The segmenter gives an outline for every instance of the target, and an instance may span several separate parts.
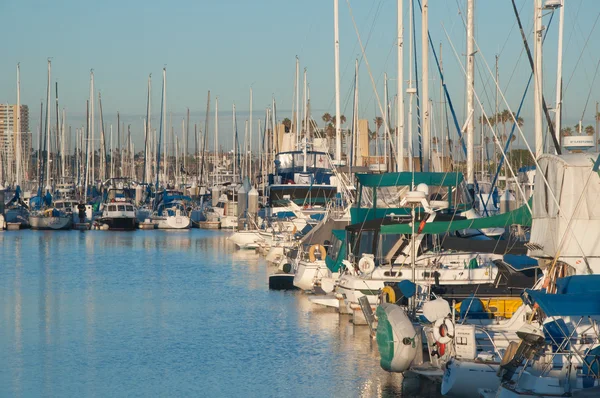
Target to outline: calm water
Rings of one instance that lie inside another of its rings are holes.
[[[184,232],[138,231],[131,233],[92,231],[38,232],[34,231],[0,232],[0,384],[0,396],[261,396],[341,396],[429,396],[433,389],[416,378],[403,379],[400,375],[386,373],[379,368],[376,344],[369,340],[367,327],[353,327],[347,319],[327,310],[313,307],[303,294],[268,291],[267,283],[268,268],[259,256],[251,252],[238,251],[226,239],[227,233],[193,230]]]

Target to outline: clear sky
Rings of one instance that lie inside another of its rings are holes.
[[[94,68],[96,87],[102,95],[106,125],[116,124],[116,112],[120,111],[126,123],[131,123],[137,142],[141,142],[142,118],[145,112],[147,74],[153,75],[153,123],[158,126],[161,68],[167,66],[167,109],[172,113],[176,131],[181,129],[181,117],[189,106],[193,121],[203,125],[207,89],[219,97],[223,135],[231,129],[230,105],[235,102],[240,112],[238,122],[247,117],[249,88],[253,87],[255,116],[262,117],[274,94],[277,101],[280,119],[288,115],[292,105],[295,55],[300,56],[301,68],[308,69],[313,117],[319,122],[324,110],[334,114],[333,54],[333,2],[329,0],[248,0],[192,1],[119,0],[89,1],[2,0],[0,4],[0,32],[4,36],[0,70],[0,101],[14,103],[16,99],[15,71],[17,62],[21,63],[22,103],[30,105],[32,130],[38,125],[40,101],[46,96],[46,58],[52,57],[52,81],[59,83],[60,105],[67,109],[67,117],[74,129],[82,125],[86,100],[89,96],[89,70]],[[351,7],[379,94],[383,98],[383,73],[388,72],[391,97],[396,94],[396,0],[340,0],[340,38],[342,111],[349,118],[351,114],[354,59],[362,56],[350,12]],[[494,95],[485,61],[493,68],[495,54],[499,54],[500,82],[512,109],[516,111],[528,77],[529,71],[510,1],[476,0],[476,37],[480,50],[477,55],[476,84],[479,97],[488,111],[492,108]],[[600,26],[596,25],[600,11],[600,0],[566,0],[564,65],[565,119],[570,126],[582,116],[591,89],[583,123],[592,125],[600,79],[594,78],[600,54]],[[430,0],[430,32],[436,47],[443,46],[443,60],[448,86],[462,126],[464,119],[464,76],[452,46],[463,60],[465,51],[465,32],[459,9],[465,11],[465,0]],[[557,14],[551,25],[545,48],[545,95],[550,106],[555,102]],[[363,58],[360,67],[360,117],[372,120],[377,113],[373,87]],[[527,34],[531,36],[533,0],[517,0]],[[439,102],[439,77],[432,56],[430,61],[431,99]],[[405,0],[405,79],[408,80],[409,24],[409,0]],[[530,93],[523,114],[526,130],[533,126]],[[420,35],[420,15],[417,11],[416,32]]]

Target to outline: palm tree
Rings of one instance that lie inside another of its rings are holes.
[[[591,136],[593,136],[595,132],[595,130],[593,126],[591,125],[587,125],[584,130],[586,135]]]
[[[331,122],[332,118],[332,117],[330,113],[327,112],[323,114],[322,119],[325,123],[326,125]]]
[[[565,137],[573,135],[573,131],[571,127],[565,127],[567,128],[563,128],[561,131],[562,136]]]
[[[292,123],[290,119],[289,118],[285,118],[282,122],[285,128],[285,132],[290,132],[291,125]]]
[[[345,116],[343,115],[341,115],[340,118],[340,124],[343,125],[346,121],[347,120]],[[333,116],[332,118],[331,116],[331,122],[334,126],[336,124],[336,120],[337,116]]]

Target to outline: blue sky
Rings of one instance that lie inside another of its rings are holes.
[[[161,69],[166,64],[168,76],[168,111],[172,112],[176,132],[180,129],[182,116],[189,106],[193,122],[203,125],[207,89],[219,97],[223,135],[231,129],[231,104],[235,102],[240,112],[238,123],[247,116],[249,86],[253,87],[255,117],[262,117],[274,94],[281,118],[288,116],[292,104],[295,55],[300,56],[301,68],[308,68],[314,117],[318,122],[324,110],[334,113],[332,0],[182,1],[177,2],[128,0],[92,2],[69,0],[50,2],[39,0],[5,0],[0,3],[0,34],[15,39],[3,41],[3,55],[0,59],[0,101],[14,103],[16,99],[15,70],[17,62],[21,62],[22,102],[31,106],[31,129],[38,125],[39,102],[45,97],[47,57],[52,57],[53,67],[52,79],[59,82],[60,100],[74,129],[81,125],[89,92],[89,70],[94,69],[97,88],[102,94],[106,125],[116,124],[116,112],[120,111],[126,123],[131,123],[136,140],[141,141],[142,117],[145,113],[146,82],[149,73],[153,74],[154,125],[158,125]],[[366,50],[367,59],[381,98],[383,93],[383,72],[389,73],[391,95],[395,94],[396,59],[395,50],[396,24],[396,0],[340,0],[341,93],[343,113],[350,117],[354,59],[361,56],[349,9],[349,3]],[[529,71],[510,1],[478,0],[476,8],[476,37],[481,51],[477,55],[477,91],[486,108],[492,107],[493,92],[483,59],[493,68],[495,54],[500,56],[500,81],[511,107],[516,111]],[[594,26],[600,12],[600,2],[593,0],[567,0],[564,49],[565,120],[571,126],[581,117],[591,86],[591,92],[583,124],[592,124],[600,79],[593,80],[600,53],[599,26]],[[443,59],[448,86],[462,125],[464,118],[464,77],[450,43],[460,56],[465,52],[464,29],[458,7],[465,11],[465,0],[430,0],[430,31],[436,48],[443,44]],[[545,86],[547,103],[554,104],[557,18],[552,24],[545,48]],[[377,114],[374,93],[366,65],[362,61],[360,69],[360,117],[371,119]],[[533,0],[517,0],[527,33],[531,33]],[[431,57],[431,98],[439,102],[439,80]],[[408,79],[408,0],[405,0],[405,79]],[[526,128],[532,128],[531,94],[523,113]],[[420,31],[420,13],[416,14],[418,36]]]

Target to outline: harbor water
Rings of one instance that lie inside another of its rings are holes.
[[[256,253],[236,250],[224,232],[193,230],[184,232],[139,231],[128,233],[93,231],[38,232],[34,231],[0,232],[0,356],[3,362],[0,371],[0,396],[23,397],[52,396],[252,396],[355,397],[430,396],[440,390],[419,378],[388,373],[380,369],[376,343],[370,339],[368,327],[352,325],[347,318],[329,310],[313,306],[303,293],[268,291],[267,276],[272,271]]]

